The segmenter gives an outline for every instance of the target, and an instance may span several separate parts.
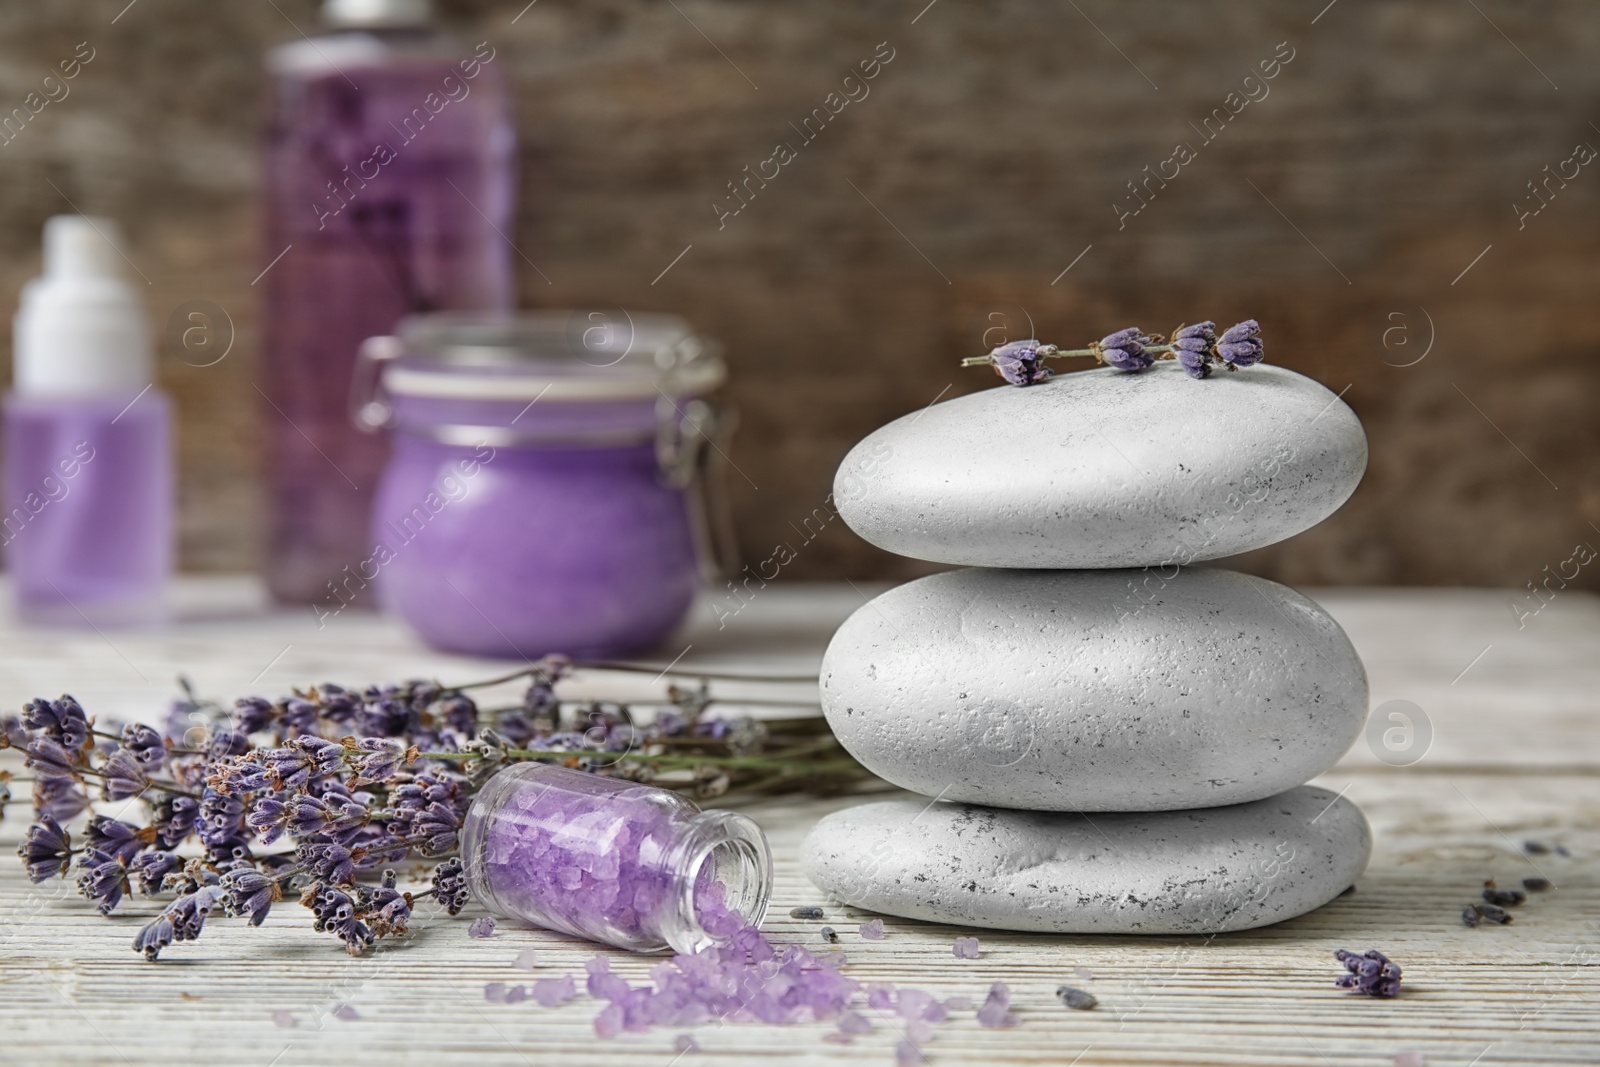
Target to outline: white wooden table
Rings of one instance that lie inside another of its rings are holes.
[[[1519,631],[1508,594],[1482,591],[1332,591],[1313,594],[1344,624],[1369,667],[1374,705],[1405,698],[1424,708],[1435,734],[1427,756],[1405,769],[1385,764],[1362,742],[1320,781],[1361,804],[1377,832],[1373,860],[1355,892],[1300,920],[1214,939],[1002,935],[983,931],[979,960],[953,959],[955,929],[889,918],[887,939],[869,943],[853,935],[859,913],[829,906],[855,978],[980,997],[993,980],[1009,982],[1022,1020],[1014,1029],[982,1030],[969,1016],[939,1027],[926,1048],[929,1063],[1391,1065],[1401,1053],[1421,1053],[1428,1065],[1598,1063],[1600,1048],[1600,601],[1566,592]],[[198,943],[174,946],[153,966],[129,950],[132,934],[159,905],[136,898],[103,920],[63,882],[30,887],[13,857],[0,853],[0,1064],[222,1064],[234,1067],[305,1064],[691,1064],[697,1061],[892,1064],[895,1032],[887,1023],[846,1047],[822,1042],[831,1026],[708,1025],[694,1032],[700,1051],[675,1053],[673,1029],[600,1042],[590,1029],[597,1005],[585,996],[558,1009],[485,1003],[483,985],[578,973],[594,946],[506,924],[486,941],[466,936],[472,910],[452,921],[422,906],[413,937],[352,961],[296,905],[278,905],[260,930],[215,917]],[[428,675],[455,682],[496,674],[504,665],[430,653],[385,619],[345,614],[320,631],[310,612],[267,614],[251,582],[216,579],[183,582],[180,621],[148,633],[42,632],[0,623],[0,707],[69,689],[95,714],[159,719],[181,671],[206,695],[276,694],[293,685],[332,679],[354,684]],[[830,630],[871,591],[847,586],[770,587],[719,632],[707,611],[660,659],[689,646],[678,666],[814,671]],[[787,799],[744,806],[769,832],[778,864],[769,936],[815,944],[817,924],[790,921],[789,908],[822,901],[795,869],[797,843],[814,819],[848,801]],[[1386,1002],[1333,990],[1337,948],[1381,948],[1405,967],[1404,995]],[[1558,885],[1517,910],[1514,926],[1466,929],[1457,916],[1490,876],[1506,887],[1541,873]],[[1093,1012],[1065,1011],[1052,994],[1063,981],[1090,989],[1101,1003]],[[637,983],[655,961],[608,951],[615,969]],[[26,808],[13,807],[0,832],[7,854],[26,827]],[[1563,843],[1572,856],[1524,854],[1528,838]],[[512,961],[528,946],[539,953],[535,971],[518,970]]]

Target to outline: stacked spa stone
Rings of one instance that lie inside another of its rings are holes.
[[[1340,626],[1314,602],[1274,582],[1195,563],[1267,546],[1314,526],[1348,499],[1366,467],[1365,435],[1351,410],[1318,382],[1271,365],[1196,381],[1168,362],[1137,376],[1096,368],[1023,389],[1001,387],[938,405],[879,429],[850,452],[836,480],[835,503],[851,527],[874,544],[905,556],[966,567],[899,586],[859,609],[836,633],[821,668],[822,702],[832,728],[851,754],[884,779],[927,797],[861,805],[824,818],[805,841],[803,861],[811,880],[838,900],[885,913],[964,925],[1035,931],[1146,933],[1213,932],[1259,927],[1313,910],[1351,886],[1366,864],[1371,834],[1359,809],[1329,791],[1302,784],[1332,766],[1362,730],[1368,705],[1365,670]]]

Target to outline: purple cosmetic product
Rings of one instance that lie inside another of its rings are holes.
[[[323,595],[327,583],[366,555],[372,496],[387,453],[383,439],[359,433],[347,419],[349,385],[357,351],[365,338],[390,332],[404,315],[443,309],[505,310],[513,303],[510,233],[514,190],[514,137],[502,57],[489,44],[458,43],[430,28],[428,0],[326,0],[324,18],[336,32],[316,39],[295,39],[269,52],[267,63],[273,89],[266,158],[266,260],[271,263],[258,283],[263,292],[262,410],[268,503],[266,579],[275,599],[305,605]]]
[[[532,761],[511,766],[491,777],[476,796],[462,827],[462,861],[473,896],[493,913],[638,952],[670,950],[685,954],[730,941],[736,933],[762,922],[772,887],[772,862],[766,838],[754,821],[730,811],[701,812],[692,802],[669,790]]]
[[[15,319],[14,390],[4,399],[4,514],[0,531],[20,615],[28,621],[84,626],[121,625],[153,621],[164,614],[163,593],[173,565],[173,490],[169,401],[153,384],[154,372],[148,324],[136,293],[124,278],[117,223],[109,219],[59,215],[45,226],[44,273],[25,285]]]
[[[584,659],[614,658],[647,650],[665,637],[689,610],[707,539],[703,490],[707,448],[722,421],[718,410],[701,398],[723,382],[724,364],[677,317],[619,312],[540,312],[509,316],[457,313],[407,319],[396,337],[375,338],[365,346],[358,385],[376,378],[378,388],[356,414],[363,425],[391,429],[395,454],[380,484],[368,548],[311,605],[323,625],[376,581],[380,604],[399,615],[436,649],[530,659],[556,652]]]

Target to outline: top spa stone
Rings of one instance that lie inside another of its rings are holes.
[[[1065,374],[1028,388],[1001,387],[959,398],[903,417],[865,437],[846,457],[835,479],[834,502],[848,525],[868,541],[892,553],[935,562],[971,566],[1070,569],[1158,566],[1219,558],[1279,542],[1319,523],[1349,498],[1365,470],[1368,445],[1357,417],[1336,395],[1308,377],[1271,365],[1194,381],[1171,361],[1134,376],[1107,368]]]

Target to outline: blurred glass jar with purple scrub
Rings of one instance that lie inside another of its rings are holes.
[[[436,649],[530,659],[552,652],[596,660],[645,651],[663,639],[687,613],[711,552],[710,455],[726,421],[708,397],[726,378],[723,362],[680,318],[614,311],[443,314],[408,317],[391,337],[372,338],[363,346],[352,397],[357,424],[391,433],[394,454],[378,486],[372,526],[373,554],[329,586],[319,617],[375,581],[379,604],[400,616]]]

